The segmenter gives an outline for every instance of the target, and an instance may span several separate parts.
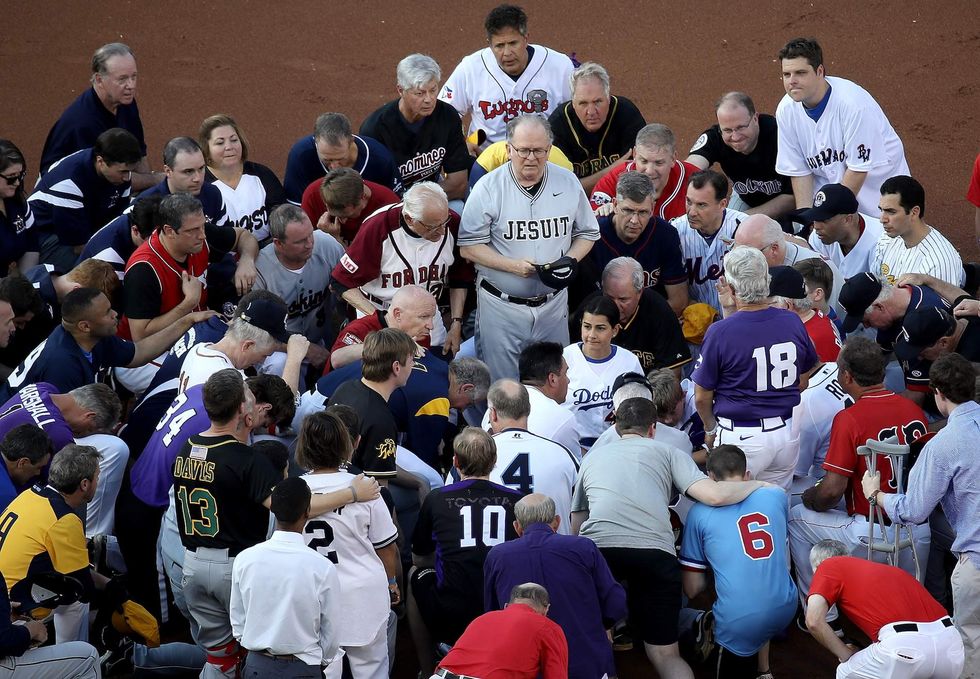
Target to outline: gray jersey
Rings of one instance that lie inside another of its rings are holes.
[[[594,241],[599,239],[599,228],[581,184],[572,172],[548,162],[544,177],[535,195],[529,193],[515,180],[509,162],[486,175],[477,182],[464,206],[457,243],[462,247],[485,243],[505,257],[530,260],[540,265],[555,260],[567,253],[575,237]],[[526,278],[478,265],[478,275],[507,294],[524,297],[543,295],[554,291],[535,276]]]
[[[289,332],[305,335],[311,342],[320,342],[323,337],[323,332],[329,321],[330,275],[344,253],[343,247],[330,235],[315,229],[313,254],[301,270],[293,271],[283,266],[275,254],[275,243],[270,243],[263,248],[256,260],[257,275],[254,288],[268,290],[282,297],[288,308],[286,326]]]

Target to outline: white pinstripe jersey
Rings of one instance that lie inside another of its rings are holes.
[[[473,188],[465,204],[461,218],[458,242],[460,247],[485,244],[506,257],[531,260],[538,265],[553,261],[566,254],[576,237],[594,241],[599,239],[599,226],[580,182],[572,172],[548,162],[537,192],[533,196],[515,179],[509,162],[480,178]],[[554,291],[534,275],[526,278],[487,267],[477,266],[478,274],[504,293],[524,297],[543,295]]]
[[[568,56],[539,45],[531,45],[533,53],[523,73],[515,80],[501,70],[491,49],[488,47],[464,57],[446,81],[439,95],[439,99],[453,106],[461,116],[471,113],[469,134],[479,129],[485,130],[488,144],[505,139],[506,125],[513,118],[529,113],[549,117],[560,105],[571,98],[570,77],[574,67]]]
[[[965,277],[961,256],[954,246],[935,228],[930,227],[930,231],[923,240],[909,249],[900,237],[893,238],[883,235],[878,242],[872,260],[871,272],[893,284],[902,274],[911,273],[927,274],[951,284],[959,287],[963,285]]]
[[[679,234],[682,256],[688,279],[691,301],[709,304],[721,314],[722,310],[716,287],[718,279],[724,274],[723,259],[734,245],[734,236],[739,224],[749,216],[739,211],[728,209],[723,212],[721,228],[709,241],[689,224],[687,214],[670,221]]]
[[[810,247],[824,259],[836,265],[845,280],[859,274],[871,271],[872,260],[879,240],[884,234],[880,220],[861,213],[860,215],[864,222],[864,229],[853,249],[845,255],[838,243],[825,244],[820,240],[815,231],[810,234],[808,241]]]

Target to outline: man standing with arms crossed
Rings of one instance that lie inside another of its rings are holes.
[[[598,225],[576,175],[546,161],[553,140],[548,121],[536,116],[521,116],[507,125],[508,147],[511,163],[495,170],[477,184],[466,203],[461,220],[459,237],[460,253],[476,265],[478,273],[476,346],[479,357],[491,367],[493,379],[518,376],[518,358],[523,341],[552,340],[567,346],[569,339],[567,323],[568,306],[566,286],[599,235]],[[553,271],[542,271],[542,265],[553,265]]]

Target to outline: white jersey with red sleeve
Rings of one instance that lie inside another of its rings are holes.
[[[485,132],[487,144],[505,140],[507,123],[522,114],[537,114],[546,118],[563,103],[571,98],[570,77],[574,67],[569,56],[540,45],[529,45],[533,52],[523,73],[515,80],[500,68],[491,49],[488,47],[464,57],[445,83],[439,95],[439,99],[453,106],[460,115],[472,114],[468,135],[481,128]]]
[[[686,215],[686,196],[687,186],[692,175],[700,169],[685,161],[675,160],[667,180],[656,201],[654,207],[654,214],[667,221]],[[619,178],[623,173],[636,170],[635,160],[613,168],[596,184],[590,196],[590,203],[594,211],[603,204],[611,203],[616,194],[616,186]]]
[[[831,92],[825,108],[815,122],[807,113],[802,104],[785,95],[776,108],[778,128],[778,149],[775,169],[778,173],[791,177],[814,175],[813,192],[828,183],[841,183],[846,170],[868,173],[857,196],[860,212],[875,217],[879,216],[880,185],[891,176],[910,175],[903,144],[878,103],[865,89],[846,79],[827,76]]]

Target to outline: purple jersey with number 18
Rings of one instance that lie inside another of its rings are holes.
[[[771,308],[758,311],[741,311],[709,327],[704,340],[700,357],[692,377],[695,383],[705,389],[714,391],[714,412],[716,416],[739,420],[760,419],[770,417],[790,418],[792,409],[800,402],[799,377],[818,363],[816,351],[799,317],[789,310]]]

